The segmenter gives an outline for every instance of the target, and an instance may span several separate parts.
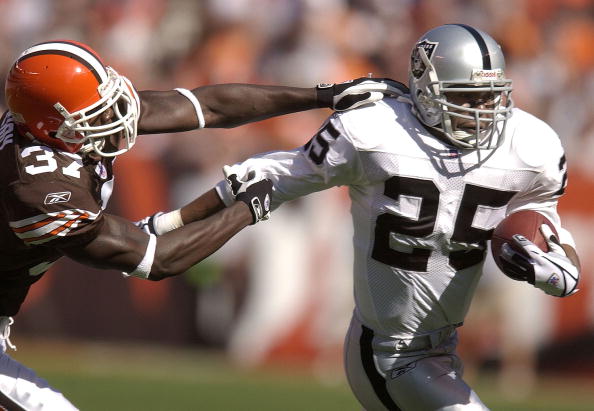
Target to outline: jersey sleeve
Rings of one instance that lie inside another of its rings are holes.
[[[4,203],[10,228],[16,236],[27,245],[45,245],[65,247],[85,243],[95,237],[103,222],[101,208],[90,192],[60,180],[50,181],[36,181],[14,184],[8,191]]]
[[[253,170],[272,180],[273,184],[272,209],[277,207],[282,203],[315,192],[336,186],[360,184],[365,179],[358,153],[350,138],[346,134],[340,120],[340,114],[333,114],[322,126],[309,142],[299,148],[289,151],[279,151],[260,154],[241,163],[235,164],[231,169],[241,178]],[[232,201],[229,191],[223,195],[219,189],[219,193],[226,204]]]
[[[560,218],[557,212],[558,201],[565,191],[567,184],[567,162],[560,139],[553,130],[548,128],[541,131],[542,135],[541,147],[518,147],[519,154],[533,158],[537,156],[543,161],[536,170],[535,176],[528,188],[519,193],[513,198],[508,211],[510,213],[525,209],[530,209],[540,212],[558,227],[561,227]]]

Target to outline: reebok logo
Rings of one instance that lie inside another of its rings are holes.
[[[403,367],[397,368],[392,370],[391,375],[391,379],[395,379],[414,369],[416,366],[416,362],[413,362]]]
[[[71,197],[71,192],[57,192],[55,193],[50,193],[46,195],[44,202],[44,204],[48,205],[50,204],[61,203],[69,201]]]

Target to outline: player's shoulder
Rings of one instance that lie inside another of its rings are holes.
[[[10,116],[4,116],[0,122],[0,173],[3,186],[18,183],[26,184],[41,183],[58,180],[68,180],[75,185],[80,181],[94,178],[91,167],[83,167],[84,159],[80,154],[71,153],[47,146],[35,140],[22,135],[15,128]]]
[[[546,140],[546,142],[554,142],[559,140],[559,136],[553,128],[543,120],[532,114],[516,107],[512,110],[512,115],[508,123],[508,127],[512,129],[515,134],[524,139]]]
[[[405,101],[397,98],[386,97],[380,101],[351,110],[334,114],[336,118],[340,123],[345,134],[351,141],[353,145],[362,150],[370,150],[381,147],[388,141],[394,140],[394,137],[402,133],[406,133],[404,125],[411,122],[414,115],[411,110],[411,105]]]
[[[529,166],[539,168],[550,162],[558,162],[560,158],[564,156],[564,150],[559,136],[552,127],[544,121],[533,115],[525,111],[518,108],[514,108],[512,116],[508,122],[505,137],[509,146],[510,150],[516,154],[522,162]]]
[[[94,235],[101,223],[101,183],[108,181],[111,176],[111,162],[85,163],[80,155],[53,149],[22,135],[16,130],[9,114],[5,114],[0,121],[0,198],[3,222],[9,226],[15,236],[28,245],[40,244],[57,239],[61,241],[77,241],[85,236]]]
[[[74,184],[61,173],[55,173],[51,179],[46,176],[29,176],[15,180],[3,189],[2,206],[5,212],[4,216],[14,235],[28,245],[42,244],[54,240],[58,240],[62,243],[74,241],[97,231],[100,226],[102,213],[102,208],[93,192],[81,184]]]
[[[11,208],[16,216],[24,216],[28,213],[38,213],[60,211],[63,205],[67,204],[73,208],[84,208],[95,211],[99,209],[94,193],[102,181],[106,181],[109,177],[107,168],[100,162],[101,167],[96,167],[90,164],[86,165],[81,155],[62,151],[45,146],[36,141],[20,135],[16,129],[11,129],[4,123],[0,123],[0,131],[13,130],[4,134],[3,145],[0,145],[0,189],[3,193],[2,200],[6,207]]]
[[[408,88],[402,84],[398,83],[402,88],[402,95],[387,96],[376,102],[368,104],[346,111],[337,112],[336,115],[343,123],[348,124],[357,123],[362,120],[378,121],[382,123],[390,123],[394,118],[405,117],[411,115],[411,105],[408,97]]]

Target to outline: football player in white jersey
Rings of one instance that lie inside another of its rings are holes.
[[[156,280],[180,274],[213,252],[246,226],[268,217],[271,182],[265,178],[257,178],[241,188],[233,205],[226,208],[213,189],[181,209],[153,215],[136,224],[105,212],[114,185],[113,160],[134,146],[137,135],[181,131],[207,127],[234,127],[244,123],[283,114],[320,107],[345,109],[382,98],[389,85],[386,81],[363,78],[345,83],[306,88],[228,84],[162,91],[136,91],[129,80],[104,63],[96,52],[86,45],[75,41],[61,40],[37,44],[27,49],[16,59],[7,76],[5,86],[7,110],[0,118],[0,253],[0,409],[19,410],[70,410],[76,407],[32,371],[10,357],[4,350],[13,346],[9,340],[10,327],[31,286],[38,281],[55,261],[65,255],[91,267],[118,270],[143,279]]]
[[[580,266],[571,234],[562,228],[556,205],[566,186],[567,166],[562,145],[556,133],[542,121],[512,105],[512,82],[505,76],[505,61],[500,47],[487,33],[464,24],[441,25],[422,35],[412,49],[408,87],[401,84],[399,96],[331,116],[308,143],[296,150],[265,153],[224,169],[227,178],[216,187],[224,203],[231,204],[250,174],[273,180],[272,209],[292,199],[335,186],[349,186],[354,231],[354,287],[355,307],[345,346],[345,368],[352,391],[366,410],[478,410],[487,408],[462,378],[462,364],[456,353],[457,328],[462,325],[480,276],[492,230],[506,215],[522,209],[537,210],[555,224],[560,238],[544,231],[552,252],[545,253],[523,237],[514,238],[522,254],[505,244],[506,275],[528,282],[551,295],[563,297],[576,292]]]

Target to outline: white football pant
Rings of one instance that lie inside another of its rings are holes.
[[[489,410],[462,378],[462,364],[455,352],[457,337],[455,330],[443,341],[432,348],[429,344],[424,351],[417,350],[406,352],[385,349],[386,339],[382,343],[384,348],[378,346],[378,339],[374,339],[373,331],[365,327],[353,316],[345,342],[345,367],[348,380],[353,392],[366,411],[428,411]],[[392,348],[397,344],[393,339]]]
[[[45,380],[37,376],[34,371],[24,366],[9,356],[6,352],[6,346],[11,345],[9,340],[10,326],[13,320],[9,317],[0,317],[0,343],[1,347],[0,360],[0,410],[17,411],[25,410],[28,411],[68,411],[77,410],[61,393],[51,388]]]

